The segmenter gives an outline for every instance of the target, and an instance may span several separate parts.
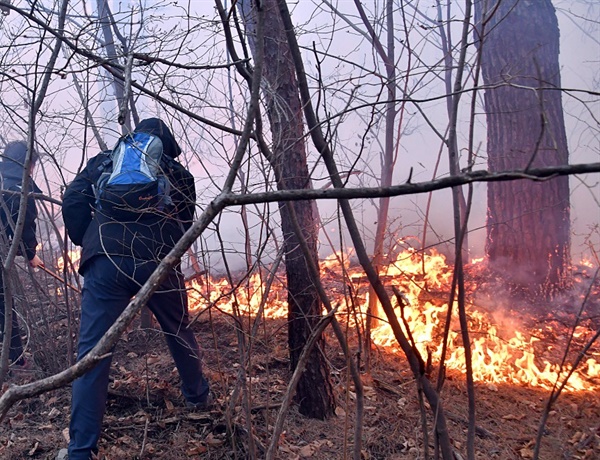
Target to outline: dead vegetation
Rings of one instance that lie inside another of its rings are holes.
[[[269,434],[289,378],[284,320],[266,320],[260,339],[255,344],[247,378],[251,420],[249,424],[241,403],[233,407],[230,417],[226,417],[230,393],[238,375],[239,361],[236,335],[229,316],[215,312],[210,321],[202,319],[194,325],[204,353],[205,369],[217,398],[216,407],[208,414],[187,411],[178,388],[178,377],[159,331],[135,328],[121,339],[116,351],[111,379],[109,399],[101,441],[101,459],[249,459],[249,445],[254,444],[259,459],[270,442]],[[371,374],[365,376],[365,420],[363,450],[365,459],[423,459],[421,418],[416,389],[403,357],[379,348],[374,356]],[[494,385],[478,384],[477,458],[515,459],[530,458],[539,420],[547,398],[547,391],[514,385]],[[332,335],[328,335],[326,352],[332,368],[339,405],[335,419],[323,421],[305,419],[293,407],[286,418],[285,431],[279,443],[279,458],[343,459],[351,456],[354,396],[343,358]],[[54,459],[59,449],[66,446],[70,395],[68,387],[17,404],[0,427],[0,456],[4,459]],[[600,409],[598,392],[564,393],[552,411],[544,437],[541,459],[592,459],[600,456]],[[450,372],[442,395],[448,415],[454,447],[461,453],[467,419],[464,380],[460,374]],[[10,383],[23,383],[34,376],[12,377]]]
[[[203,350],[205,369],[218,403],[209,413],[189,412],[179,390],[179,378],[159,329],[142,329],[137,320],[121,338],[115,350],[108,401],[100,445],[100,457],[106,460],[127,459],[231,459],[264,458],[290,378],[286,316],[267,309],[248,354],[250,361],[245,368],[245,390],[232,402],[241,374],[239,336],[236,326],[249,331],[255,318],[242,311],[241,318],[213,304],[210,309],[202,308],[193,326]],[[354,359],[363,366],[365,407],[362,449],[364,459],[425,459],[422,416],[426,417],[429,434],[427,452],[432,459],[435,451],[431,429],[433,422],[427,402],[421,407],[413,376],[402,354],[392,346],[374,346],[370,372],[365,371],[355,327],[349,326],[346,331]],[[535,439],[550,391],[521,384],[477,383],[476,458],[509,460],[532,458]],[[304,418],[293,405],[286,417],[277,459],[311,458],[316,460],[352,458],[355,394],[346,360],[331,329],[326,329],[326,351],[338,404],[335,418],[323,421]],[[17,403],[0,426],[0,459],[52,459],[67,444],[71,389],[63,388]],[[552,407],[543,436],[540,459],[592,459],[600,457],[600,380],[590,376],[588,391],[563,392]],[[479,292],[477,304],[496,312],[495,319],[500,335],[520,324],[535,338],[536,357],[559,363],[578,312],[564,307],[581,301],[581,291],[556,302],[556,307],[516,304],[500,313],[493,297]],[[27,302],[26,318],[33,338],[29,345],[37,366],[36,374],[12,375],[5,385],[26,383],[60,370],[68,362],[69,311],[59,288],[49,282],[44,302]],[[455,452],[464,455],[468,420],[465,375],[450,369],[441,394]],[[584,331],[593,332],[600,327],[600,297],[597,285],[592,291],[592,300],[578,320]],[[332,271],[323,273],[331,296],[345,288]],[[423,290],[421,299],[441,304],[445,301],[443,290]],[[571,360],[590,337],[577,333],[572,340]],[[357,300],[363,296],[365,287],[354,277],[353,295]],[[481,286],[488,279],[472,272],[469,277]],[[20,295],[39,298],[36,289],[26,288]],[[435,361],[429,370],[432,381],[436,379],[437,365]],[[598,360],[599,351],[597,344],[588,353]]]

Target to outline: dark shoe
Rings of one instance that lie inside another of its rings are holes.
[[[212,394],[213,393],[209,393],[205,401],[203,402],[193,403],[189,401],[186,401],[186,408],[190,410],[197,411],[209,411],[213,408],[214,402],[214,398]]]

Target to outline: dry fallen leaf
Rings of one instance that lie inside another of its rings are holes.
[[[191,457],[194,456],[206,453],[209,449],[203,444],[200,441],[192,440],[187,442],[189,446],[186,450],[186,454]]]
[[[571,437],[571,438],[569,441],[570,444],[575,444],[579,442],[582,438],[584,435],[582,432],[578,431]]]
[[[191,412],[185,415],[186,419],[199,422],[206,421],[204,422],[209,423],[212,419],[211,415],[208,413],[195,412]]]
[[[159,421],[159,426],[164,426],[168,424],[178,423],[180,420],[180,418],[175,416],[171,417],[165,418]]]
[[[154,352],[147,357],[147,362],[149,365],[154,364],[160,361],[160,356]]]
[[[346,415],[346,414],[345,410],[341,407],[337,406],[335,410],[335,414],[339,417],[345,417]]]
[[[220,446],[225,442],[221,439],[219,439],[215,437],[212,433],[209,433],[204,440],[205,443],[212,447],[218,447]]]
[[[304,446],[300,448],[299,452],[300,457],[304,458],[311,457],[316,451],[316,449],[310,444]]]
[[[522,458],[528,459],[532,459],[533,457],[533,451],[530,449],[526,448],[522,448],[519,452]]]
[[[280,444],[279,446],[279,450],[286,453],[291,454],[292,452],[291,448],[286,444]]]

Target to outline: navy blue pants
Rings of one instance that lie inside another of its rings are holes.
[[[86,263],[82,296],[80,334],[78,348],[78,361],[90,351],[123,311],[129,302],[157,266],[155,261],[136,261],[128,257],[117,257],[97,256]],[[192,331],[187,328],[189,321],[186,294],[181,276],[173,272],[150,299],[147,305],[161,326],[181,379],[183,396],[191,403],[205,403],[209,393],[209,384],[203,376],[198,344]],[[111,357],[107,357],[85,374],[73,382],[70,429],[69,460],[88,460],[96,451],[106,404]]]
[[[23,348],[20,329],[16,310],[13,307],[12,316],[12,329],[9,353],[9,362],[12,363],[22,364],[24,362],[23,353]],[[4,287],[2,273],[0,270],[0,336],[4,329],[5,317],[5,308]]]

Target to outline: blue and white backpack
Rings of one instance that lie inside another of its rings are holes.
[[[163,147],[161,139],[154,135],[142,132],[134,132],[121,138],[110,154],[110,158],[103,162],[100,167],[101,173],[95,185],[96,207],[97,211],[114,219],[118,220],[137,219],[145,214],[162,212],[173,203],[170,196],[170,183],[164,172],[168,158],[163,153]]]

